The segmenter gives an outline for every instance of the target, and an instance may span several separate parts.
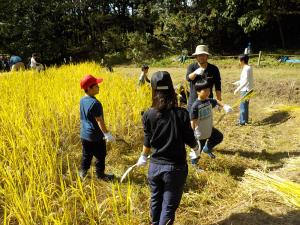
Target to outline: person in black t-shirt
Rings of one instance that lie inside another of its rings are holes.
[[[221,94],[221,78],[219,70],[215,65],[208,63],[208,55],[209,57],[208,47],[205,45],[197,45],[195,53],[192,54],[195,58],[197,62],[193,63],[188,66],[186,76],[186,80],[190,82],[190,94],[188,104],[188,111],[190,111],[192,105],[197,98],[197,94],[195,88],[195,83],[200,80],[202,79],[206,79],[209,83],[210,88],[211,92],[209,97],[213,99],[213,86],[215,87],[216,97],[217,100],[222,101]]]
[[[183,188],[187,178],[188,170],[187,166],[185,144],[191,147],[195,157],[199,157],[200,151],[196,141],[194,135],[190,122],[189,115],[186,109],[177,107],[177,99],[170,74],[165,71],[160,71],[153,74],[151,78],[152,96],[152,107],[143,114],[144,140],[143,151],[137,163],[137,166],[145,166],[147,161],[147,156],[152,148],[152,150],[148,175],[148,179],[151,191],[151,216],[153,225],[173,224],[175,219],[175,212],[180,203],[183,192]]]

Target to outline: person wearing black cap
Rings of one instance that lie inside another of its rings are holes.
[[[228,105],[224,104],[216,99],[209,98],[210,92],[210,86],[209,82],[205,79],[195,82],[195,88],[197,92],[198,97],[191,107],[190,115],[191,121],[191,125],[195,132],[195,136],[198,141],[199,146],[203,146],[202,150],[206,153],[212,158],[215,158],[215,156],[212,152],[213,147],[222,142],[223,138],[223,134],[217,129],[213,127],[213,113],[212,108],[218,105],[222,107],[226,113],[232,112],[232,108]],[[192,166],[198,163],[199,158],[195,158],[197,159],[192,159]]]
[[[144,113],[142,119],[144,130],[144,143],[142,153],[137,163],[137,167],[146,165],[148,155],[152,149],[148,174],[148,179],[151,191],[151,216],[153,225],[160,225],[173,224],[175,217],[175,212],[180,203],[183,192],[183,188],[187,178],[188,170],[186,159],[186,155],[185,144],[191,147],[194,154],[198,157],[200,152],[190,124],[189,115],[186,109],[177,107],[177,99],[170,74],[165,71],[160,71],[153,74],[151,78],[152,96],[152,107]]]
[[[212,64],[208,63],[208,58],[210,54],[209,54],[207,45],[198,45],[195,51],[196,52],[191,55],[196,58],[196,62],[189,65],[187,69],[186,78],[186,79],[190,84],[190,93],[188,101],[188,111],[190,112],[191,107],[194,102],[197,98],[197,94],[195,88],[195,83],[200,80],[202,79],[206,79],[209,83],[210,91],[210,98],[213,98],[213,87],[215,88],[216,98],[217,100],[222,101],[221,92],[221,78],[220,73],[218,67]]]

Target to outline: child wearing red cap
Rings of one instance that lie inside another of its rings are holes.
[[[96,158],[96,172],[97,178],[107,180],[113,180],[114,176],[110,175],[104,173],[105,169],[106,145],[105,141],[111,142],[115,140],[115,139],[108,131],[105,124],[104,119],[102,104],[95,97],[99,92],[99,88],[98,84],[104,80],[90,75],[86,75],[80,82],[81,89],[84,89],[86,95],[80,99],[80,122],[81,120],[80,136],[82,144],[82,155],[81,170],[79,173],[80,177],[83,178],[87,175],[88,170],[90,167],[93,156]]]

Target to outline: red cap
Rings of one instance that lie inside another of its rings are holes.
[[[85,89],[83,90],[89,89],[87,88],[95,84],[101,83],[104,80],[101,78],[95,78],[94,76],[90,75],[86,75],[81,79],[80,83],[81,89]]]

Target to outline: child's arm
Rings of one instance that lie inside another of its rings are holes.
[[[235,89],[234,94],[238,93],[239,91],[247,85],[249,84],[249,82],[247,78],[245,81],[244,79],[241,83],[240,81],[240,85]]]
[[[197,119],[193,119],[192,121],[191,119],[191,126],[193,130],[195,130],[196,124]]]
[[[106,127],[104,120],[102,116],[98,117],[95,117],[96,120],[100,128],[104,135],[104,139],[105,137],[106,141],[111,142],[115,141],[115,138],[111,135],[113,134],[109,133]]]
[[[224,104],[220,101],[216,99],[218,107],[219,106],[224,107]]]
[[[105,124],[104,120],[102,116],[98,117],[95,117],[96,120],[100,128],[103,133],[108,133],[108,131]]]
[[[218,100],[215,101],[217,101],[217,105],[218,105],[224,109],[225,113],[229,113],[233,111],[232,107],[226,104],[225,104]]]
[[[243,74],[243,75],[240,80],[239,85],[236,89],[235,88],[234,94],[238,93],[239,91],[247,85],[249,84],[249,81],[250,71],[248,68],[245,73],[247,74]]]
[[[141,155],[138,160],[136,164],[138,166],[145,166],[147,162],[148,156],[150,153],[151,148],[147,147],[144,145],[143,144],[143,149]]]
[[[145,73],[145,78],[146,82],[150,83],[150,81],[146,74]]]
[[[149,156],[148,155],[150,154],[151,148],[147,147],[144,145],[143,146],[142,154]]]

